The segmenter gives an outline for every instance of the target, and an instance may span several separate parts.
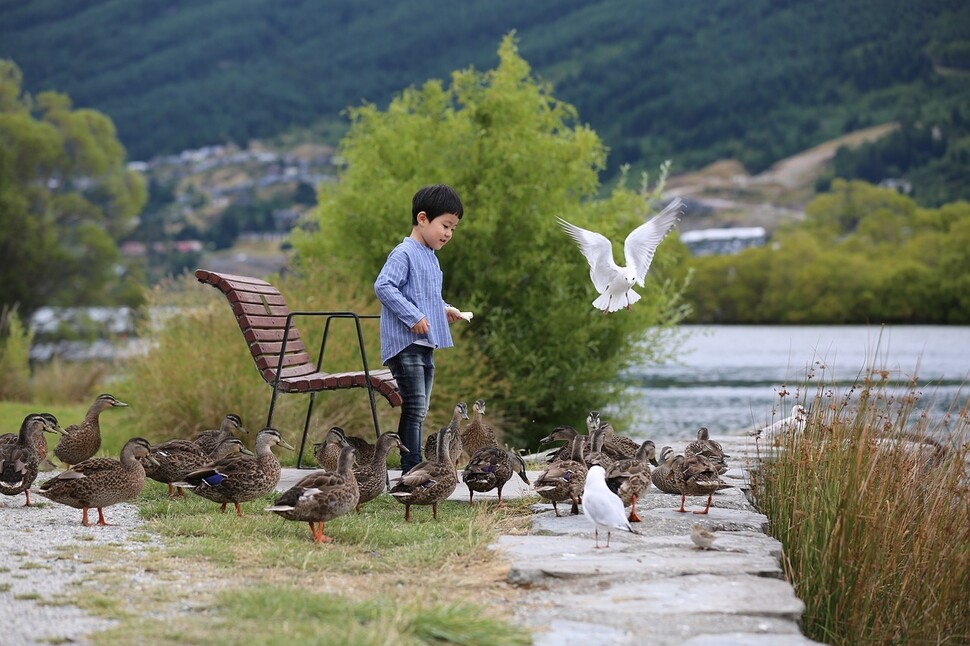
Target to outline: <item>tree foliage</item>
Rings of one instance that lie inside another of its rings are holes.
[[[860,181],[834,180],[831,192],[816,197],[806,208],[806,221],[779,231],[768,246],[746,250],[737,255],[695,257],[687,264],[695,273],[687,298],[694,308],[694,320],[701,322],[740,323],[913,323],[970,324],[970,235],[970,202],[959,201],[934,209],[920,208],[910,197]]]
[[[350,110],[351,127],[340,147],[347,164],[338,183],[321,186],[316,231],[295,237],[294,245],[303,263],[323,262],[346,268],[369,290],[390,249],[411,231],[411,195],[422,185],[443,181],[455,187],[464,200],[465,215],[452,242],[438,254],[445,277],[444,299],[477,314],[464,338],[478,347],[496,381],[511,385],[503,392],[466,393],[467,399],[487,398],[515,424],[520,437],[533,438],[546,433],[550,423],[579,423],[589,410],[616,401],[623,385],[617,380],[624,367],[660,353],[659,343],[644,343],[649,328],[657,334],[679,318],[678,289],[663,280],[665,266],[675,261],[682,248],[670,240],[661,249],[640,303],[632,311],[606,316],[592,308],[593,292],[585,259],[555,224],[557,215],[618,240],[649,214],[653,196],[620,185],[606,198],[597,197],[606,150],[594,131],[578,123],[575,108],[552,97],[551,87],[534,79],[511,34],[500,45],[498,67],[485,72],[469,69],[453,72],[449,86],[435,80],[404,91],[384,110],[368,104]],[[444,351],[435,361],[446,361]]]
[[[140,277],[127,272],[119,275],[120,255],[115,241],[127,231],[147,198],[142,178],[124,168],[124,152],[109,118],[93,110],[73,109],[67,95],[46,91],[33,98],[21,92],[21,72],[13,62],[0,60],[0,305],[18,304],[25,315],[42,304],[74,305],[83,304],[136,304],[140,302]]]

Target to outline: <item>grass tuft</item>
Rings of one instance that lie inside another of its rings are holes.
[[[842,395],[835,387],[819,386],[805,432],[766,448],[761,469],[753,472],[753,491],[757,504],[770,520],[770,532],[785,545],[785,567],[799,597],[805,602],[804,631],[809,638],[835,645],[856,644],[864,634],[866,643],[970,644],[970,548],[970,496],[968,486],[968,426],[970,419],[966,403],[934,428],[916,407],[922,395],[914,383],[897,393],[879,379],[866,376]]]

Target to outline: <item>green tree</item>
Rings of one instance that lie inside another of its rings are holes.
[[[140,304],[140,290],[134,287],[141,279],[137,272],[123,271],[117,240],[128,231],[147,198],[142,177],[124,168],[124,152],[109,118],[93,110],[73,109],[67,95],[45,91],[35,98],[22,94],[20,69],[10,60],[0,60],[0,255],[0,306],[18,305],[25,316],[42,304]]]
[[[529,65],[519,56],[514,36],[508,34],[499,46],[499,66],[485,73],[470,69],[454,72],[449,87],[436,80],[401,92],[384,111],[368,104],[350,110],[351,128],[339,147],[346,164],[337,183],[321,185],[315,231],[296,235],[293,242],[302,263],[332,263],[359,277],[362,290],[372,291],[372,283],[391,248],[410,231],[410,199],[417,187],[440,181],[454,186],[463,198],[465,214],[454,241],[438,255],[445,275],[444,296],[450,303],[477,312],[468,334],[487,359],[489,372],[512,386],[506,392],[489,392],[489,383],[481,383],[482,392],[467,395],[494,400],[521,439],[532,440],[547,433],[550,424],[580,423],[589,410],[618,402],[624,387],[619,377],[626,366],[663,354],[667,335],[682,316],[679,284],[664,279],[665,272],[682,257],[683,248],[671,239],[663,244],[639,304],[632,310],[606,316],[591,307],[594,294],[584,258],[556,224],[557,215],[618,240],[649,215],[655,194],[629,189],[622,182],[606,197],[597,197],[607,152],[595,132],[578,122],[575,108],[553,98],[550,87],[532,77]]]

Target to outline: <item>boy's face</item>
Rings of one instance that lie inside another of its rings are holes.
[[[456,215],[448,213],[440,215],[432,220],[429,220],[426,213],[422,211],[417,215],[417,225],[413,228],[412,237],[435,251],[441,249],[451,238],[456,227],[460,220]]]

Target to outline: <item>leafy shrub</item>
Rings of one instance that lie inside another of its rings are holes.
[[[596,134],[578,121],[575,108],[552,97],[549,86],[533,78],[511,35],[500,45],[498,67],[483,74],[472,69],[454,72],[450,88],[436,81],[403,91],[384,112],[369,104],[350,111],[352,126],[339,151],[348,164],[337,183],[321,185],[316,230],[293,237],[301,262],[325,262],[346,272],[368,293],[390,249],[410,232],[412,194],[422,185],[443,182],[454,186],[463,199],[465,214],[453,242],[439,253],[446,301],[477,313],[458,345],[473,345],[472,355],[488,359],[481,365],[462,364],[462,370],[482,369],[489,377],[479,383],[480,395],[505,415],[515,438],[525,443],[547,434],[551,424],[580,423],[590,409],[600,409],[622,398],[621,370],[662,352],[648,330],[669,330],[685,314],[680,305],[681,284],[663,280],[684,249],[671,240],[664,243],[641,295],[645,298],[631,311],[605,316],[590,305],[594,297],[585,260],[556,224],[556,215],[619,240],[650,215],[659,196],[659,186],[653,191],[627,189],[622,181],[606,198],[598,198],[606,151]],[[440,385],[449,388],[445,374],[436,378],[434,405],[442,404]],[[450,350],[439,354],[444,365],[453,361]]]
[[[4,307],[0,314],[0,376],[0,400],[27,401],[31,395],[29,352],[32,339],[32,331],[26,328],[17,313],[16,307],[10,308]]]

